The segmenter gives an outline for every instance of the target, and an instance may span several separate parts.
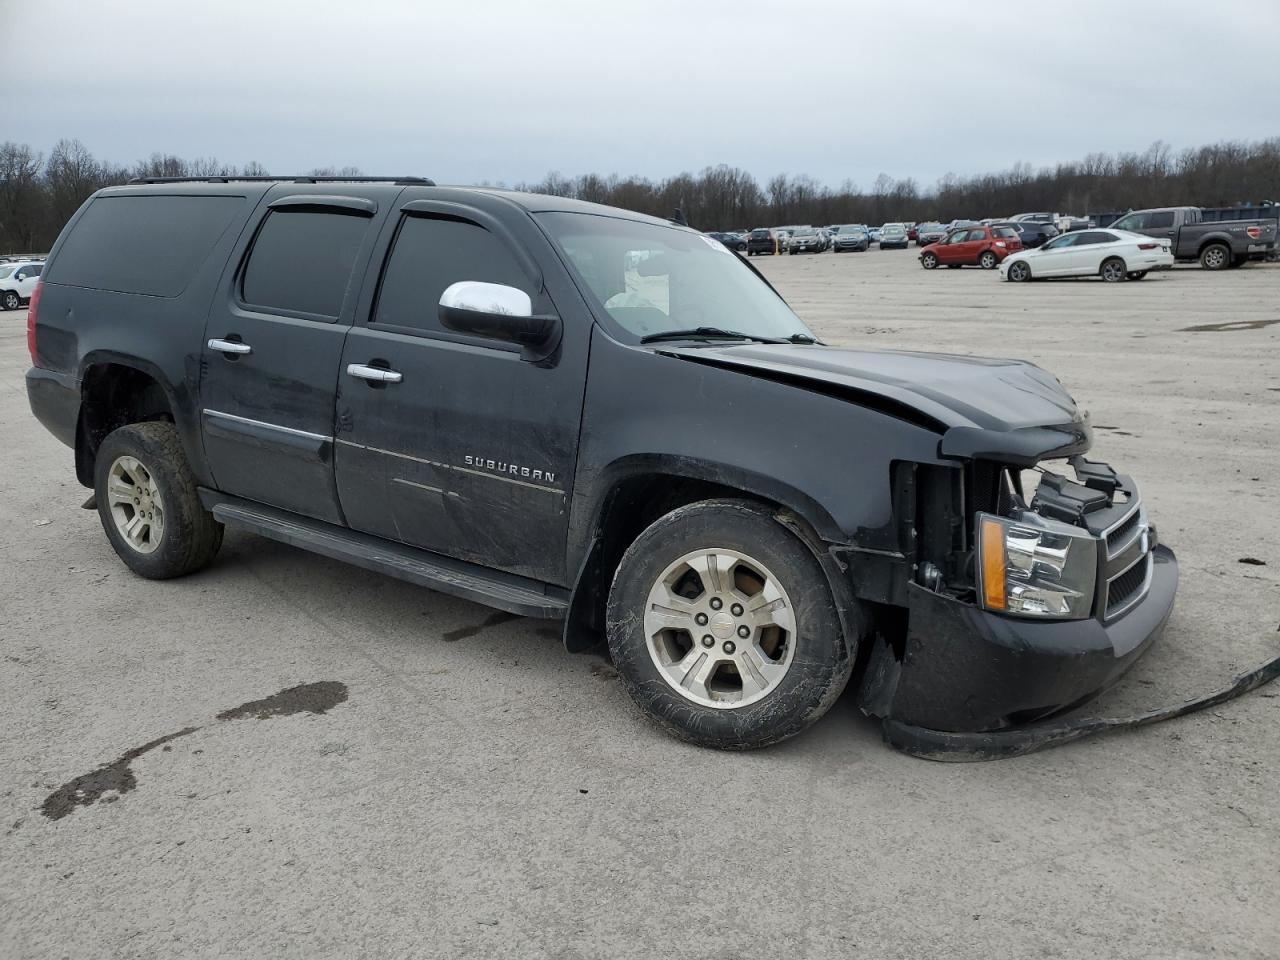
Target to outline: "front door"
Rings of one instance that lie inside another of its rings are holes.
[[[201,356],[201,420],[206,458],[218,490],[334,523],[343,522],[333,479],[333,415],[339,364],[355,301],[347,302],[355,265],[366,263],[379,219],[375,202],[356,198],[309,195],[281,197],[260,212],[251,239],[241,241],[207,321]]]
[[[536,313],[557,312],[533,261],[491,215],[456,203],[410,202],[384,230],[374,256],[383,266],[378,284],[364,296],[342,358],[337,415],[336,477],[342,508],[352,528],[472,562],[548,582],[563,584],[568,500],[573,478],[584,390],[587,334],[566,315],[560,349],[547,359],[531,360],[512,344],[453,332],[442,327],[437,309],[442,292],[454,282],[473,280],[516,286],[531,295]]]
[[[1063,235],[1043,245],[1033,263],[1033,272],[1037,277],[1058,276],[1070,273],[1074,264],[1074,246],[1079,240],[1081,235],[1077,233]]]

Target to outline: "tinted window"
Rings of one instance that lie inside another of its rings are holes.
[[[526,275],[507,248],[490,232],[473,223],[426,217],[406,217],[400,227],[384,272],[374,317],[375,322],[435,331],[443,331],[438,315],[438,306],[443,291],[453,283],[468,280],[502,284],[519,288],[534,297],[536,293]]]
[[[1173,211],[1162,211],[1149,214],[1146,225],[1147,229],[1158,228],[1168,228],[1174,226],[1174,215]]]
[[[243,197],[221,196],[143,196],[99,197],[84,212],[62,244],[48,280],[54,283],[173,298],[181,294],[245,202]]]
[[[1076,245],[1090,245],[1115,242],[1117,238],[1112,234],[1104,232],[1090,231],[1079,234],[1075,234],[1080,238],[1076,241]]]
[[[314,210],[276,210],[269,213],[255,240],[243,274],[242,295],[245,302],[258,307],[336,318],[339,314],[355,261],[370,221],[366,216]]]

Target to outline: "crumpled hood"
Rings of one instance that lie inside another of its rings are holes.
[[[904,351],[865,351],[817,345],[754,344],[688,347],[662,345],[661,351],[688,360],[759,373],[774,379],[797,380],[885,399],[891,407],[906,407],[937,423],[945,434],[941,449],[943,456],[990,456],[1015,462],[1087,449],[1090,439],[1087,418],[1055,376],[1026,361]]]

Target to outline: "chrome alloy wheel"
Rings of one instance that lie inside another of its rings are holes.
[[[120,535],[130,547],[140,553],[148,554],[157,549],[163,536],[164,524],[164,511],[158,488],[153,477],[144,465],[133,456],[121,456],[112,463],[107,476],[107,491],[110,514]]]
[[[794,607],[783,586],[763,564],[740,552],[725,548],[709,548],[684,555],[668,566],[650,589],[642,623],[650,656],[667,683],[685,698],[702,706],[723,709],[746,706],[768,696],[784,678],[793,660],[797,630]]]

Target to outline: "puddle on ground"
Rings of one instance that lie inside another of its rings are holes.
[[[249,702],[217,714],[216,719],[220,721],[253,717],[261,719],[307,712],[320,715],[349,699],[346,684],[336,681],[322,681],[288,688],[263,699]]]

